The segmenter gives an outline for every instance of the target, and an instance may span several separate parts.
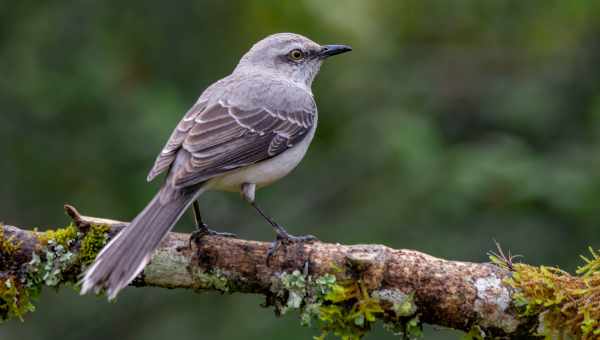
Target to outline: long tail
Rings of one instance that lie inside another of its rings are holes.
[[[97,293],[103,289],[107,290],[109,300],[114,299],[120,290],[127,286],[144,268],[161,241],[172,228],[193,201],[202,192],[202,187],[175,189],[166,184],[157,194],[141,213],[124,229],[118,234],[106,245],[86,272],[82,282],[81,295],[93,290]]]

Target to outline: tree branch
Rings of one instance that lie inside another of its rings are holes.
[[[278,314],[293,309],[300,309],[304,324],[316,319],[324,332],[360,337],[367,332],[376,320],[382,320],[390,330],[411,335],[419,333],[421,322],[444,326],[469,332],[476,338],[480,336],[509,337],[530,337],[539,325],[536,313],[526,317],[516,309],[512,299],[516,291],[507,281],[511,276],[510,268],[487,263],[483,264],[443,260],[412,250],[399,250],[379,245],[345,245],[316,242],[311,244],[292,244],[277,251],[268,267],[265,261],[269,243],[210,236],[190,245],[188,234],[169,233],[141,275],[133,281],[132,286],[148,286],[261,294],[266,297],[267,305],[274,306]],[[31,301],[42,286],[55,286],[66,283],[75,283],[82,272],[109,238],[114,236],[127,223],[80,215],[73,207],[64,206],[75,224],[66,228],[42,233],[4,225],[0,230],[0,285],[0,304],[0,313],[4,318],[21,316],[31,308]]]

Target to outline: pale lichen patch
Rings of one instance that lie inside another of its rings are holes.
[[[392,305],[392,309],[397,317],[405,317],[414,315],[417,311],[417,307],[414,302],[414,298],[413,294],[406,294],[400,290],[394,289],[380,289],[372,293],[373,297],[382,301],[390,303]]]
[[[179,287],[187,287],[192,286],[195,279],[195,273],[190,273],[189,269],[190,263],[190,257],[177,250],[176,244],[172,247],[161,247],[155,252],[150,262],[145,268],[143,272],[144,280],[148,281],[160,286],[172,288]],[[172,283],[177,281],[177,286]]]
[[[198,289],[213,289],[221,292],[226,293],[230,291],[230,283],[228,277],[228,273],[218,268],[216,268],[209,271],[200,270],[195,272],[195,278],[198,285]]]
[[[283,287],[288,293],[287,303],[282,310],[282,314],[288,309],[299,309],[307,293],[306,286],[306,280],[303,274],[296,270],[291,273],[292,274],[284,273],[278,275],[280,281]]]
[[[479,278],[475,280],[474,285],[477,291],[477,295],[474,305],[474,310],[479,314],[481,322],[481,326],[486,327],[494,327],[499,328],[508,333],[514,332],[519,325],[519,321],[508,312],[511,302],[511,295],[509,289],[503,283],[501,279],[492,274],[491,276]]]
[[[47,286],[58,286],[63,280],[63,274],[67,269],[76,264],[77,256],[60,244],[56,244],[51,239],[43,250],[42,257],[34,252],[31,260],[28,264],[28,284],[29,286],[45,284]]]

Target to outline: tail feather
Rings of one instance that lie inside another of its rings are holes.
[[[92,266],[88,268],[82,281],[81,295],[93,290],[96,294],[103,289],[107,290],[109,300],[114,299],[120,290],[127,286],[143,269],[150,260],[153,253],[159,245],[161,241],[172,228],[193,201],[201,193],[201,187],[181,189],[175,189],[168,185],[162,188],[159,192],[140,214],[124,229],[111,240],[98,255]]]

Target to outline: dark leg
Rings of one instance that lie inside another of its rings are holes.
[[[251,204],[262,217],[272,226],[275,231],[277,235],[270,248],[267,255],[267,266],[270,262],[270,260],[275,253],[282,245],[286,245],[292,243],[312,242],[318,240],[315,236],[311,235],[294,236],[288,233],[282,226],[277,223],[263,212],[256,203],[254,200]]]
[[[206,235],[214,236],[231,237],[237,237],[235,234],[222,232],[217,232],[208,228],[207,224],[203,222],[201,215],[198,201],[197,200],[193,202],[193,210],[194,218],[196,226],[196,230],[191,234],[190,239],[190,247],[192,241],[196,242]]]
[[[270,265],[270,260],[276,251],[283,245],[287,245],[291,243],[310,242],[318,240],[315,236],[311,235],[299,236],[294,236],[290,234],[281,226],[263,212],[255,202],[255,195],[256,185],[251,183],[246,183],[241,186],[241,194],[243,198],[253,206],[256,210],[274,229],[277,235],[270,248],[267,254],[267,265]]]
[[[198,229],[208,229],[208,227],[202,220],[202,219],[199,206],[199,203],[196,199],[193,203],[193,210],[194,218],[197,230]]]

